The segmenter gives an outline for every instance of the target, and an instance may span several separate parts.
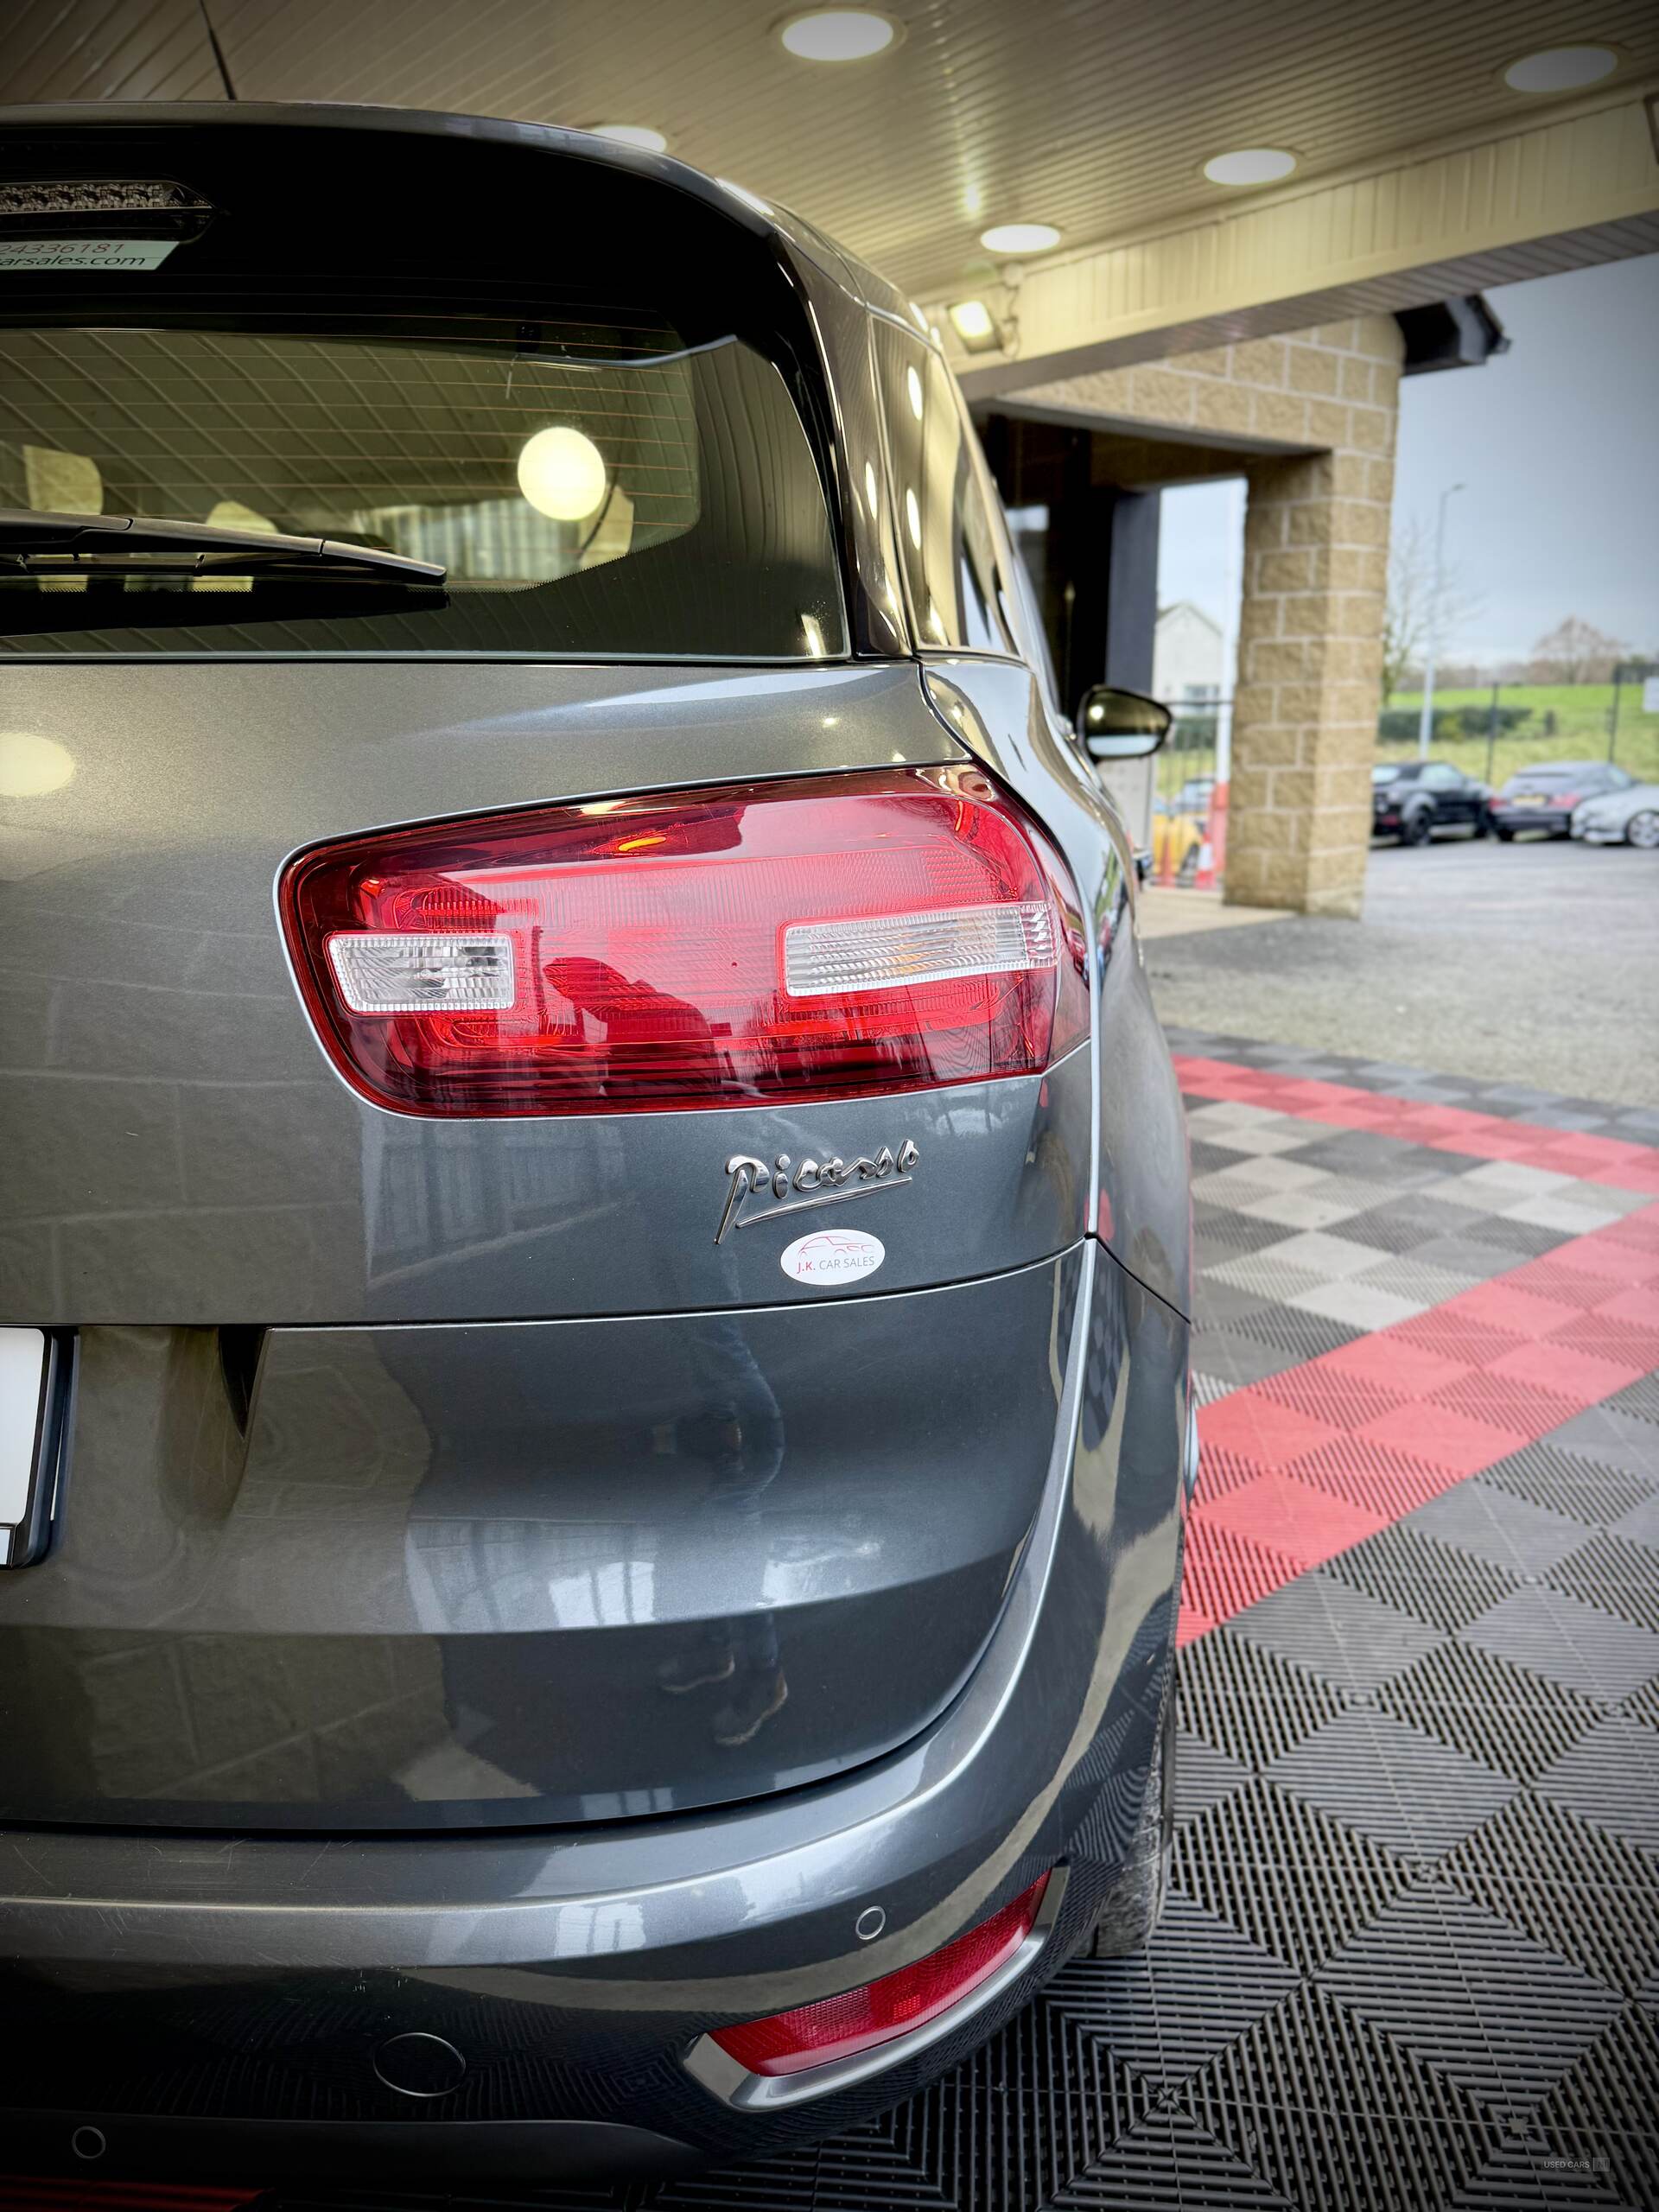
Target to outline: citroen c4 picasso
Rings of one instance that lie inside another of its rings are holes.
[[[1057,699],[1036,610],[950,370],[909,303],[807,225],[671,162],[559,130],[387,111],[103,107],[13,111],[0,149],[0,1964],[10,2037],[0,2167],[135,2173],[631,2175],[757,2155],[868,2118],[952,2064],[1072,1956],[1144,1942],[1167,1863],[1173,1625],[1192,1441],[1187,1364],[1190,1214],[1181,1109],[1135,942],[1134,860],[1095,764],[1156,746],[1162,710],[1120,692]]]

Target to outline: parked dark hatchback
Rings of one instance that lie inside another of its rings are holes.
[[[1631,788],[1634,779],[1613,762],[1568,762],[1541,764],[1518,772],[1504,784],[1491,803],[1494,826],[1499,837],[1507,842],[1521,833],[1536,831],[1553,836],[1569,836],[1573,812],[1583,800]]]
[[[1082,1947],[1133,1948],[1156,1917],[1169,1841],[1174,1611],[1195,1440],[1187,1370],[1190,1218],[1182,1109],[1135,942],[1132,856],[1090,760],[1153,749],[1162,710],[1099,690],[1071,724],[959,391],[908,303],[809,227],[668,161],[558,130],[385,111],[102,107],[10,114],[0,339],[0,628],[10,723],[33,734],[3,809],[5,1239],[0,1243],[0,1807],[7,2162],[38,2171],[103,2143],[109,2170],[433,2177],[657,2171],[771,2149],[868,2117],[950,2064]]]
[[[1445,763],[1432,760],[1379,764],[1373,768],[1373,835],[1395,838],[1402,844],[1422,844],[1440,829],[1457,828],[1478,838],[1486,836],[1489,827],[1489,787]]]

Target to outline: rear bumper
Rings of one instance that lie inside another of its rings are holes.
[[[111,2170],[139,2171],[152,2158],[268,2175],[287,2168],[343,2173],[372,2152],[380,2176],[409,2154],[423,2170],[607,2173],[750,2154],[856,2121],[908,2093],[1000,2024],[1082,1939],[1138,1821],[1173,1639],[1185,1489],[1186,1324],[1089,1241],[1071,1312],[1055,1314],[1062,1412],[1043,1499],[989,1643],[965,1688],[939,1719],[902,1750],[834,1781],[717,1812],[605,1827],[353,1840],[16,1831],[0,1836],[1,1987],[10,2015],[30,2024],[25,2062],[9,2069],[8,2161],[77,2166],[68,2140],[75,2126],[102,2129]],[[1039,1954],[967,2023],[921,2051],[798,2110],[756,2113],[723,2103],[686,2070],[686,2055],[707,2029],[831,1994],[925,1957],[1062,1862],[1069,1872],[1060,1913]],[[387,2086],[374,2062],[389,2038],[411,2031],[443,2037],[466,2062],[454,2089],[418,2099]],[[861,1941],[855,1924],[874,1906],[886,1917],[874,1940]]]
[[[1491,819],[1497,828],[1508,831],[1539,830],[1552,835],[1570,834],[1573,816],[1570,811],[1545,809],[1495,807],[1491,810]]]

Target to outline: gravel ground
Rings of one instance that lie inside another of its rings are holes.
[[[1168,1023],[1267,1040],[1282,1040],[1497,1080],[1519,1079],[1571,1096],[1636,1105],[1659,1104],[1659,854],[1529,840],[1509,845],[1447,839],[1415,850],[1379,847],[1371,853],[1362,923],[1305,917],[1154,941],[1145,953],[1160,1013]]]

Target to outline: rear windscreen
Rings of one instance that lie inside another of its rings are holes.
[[[806,430],[779,366],[735,336],[687,346],[670,329],[613,328],[588,315],[565,330],[538,321],[532,346],[259,329],[67,327],[0,329],[0,646],[11,653],[346,654],[817,658],[847,651],[838,570],[823,485]],[[30,551],[25,517],[39,514],[124,516],[368,548],[443,567],[441,586],[335,558],[301,568],[207,546],[211,574],[191,572],[189,550],[85,556]]]

